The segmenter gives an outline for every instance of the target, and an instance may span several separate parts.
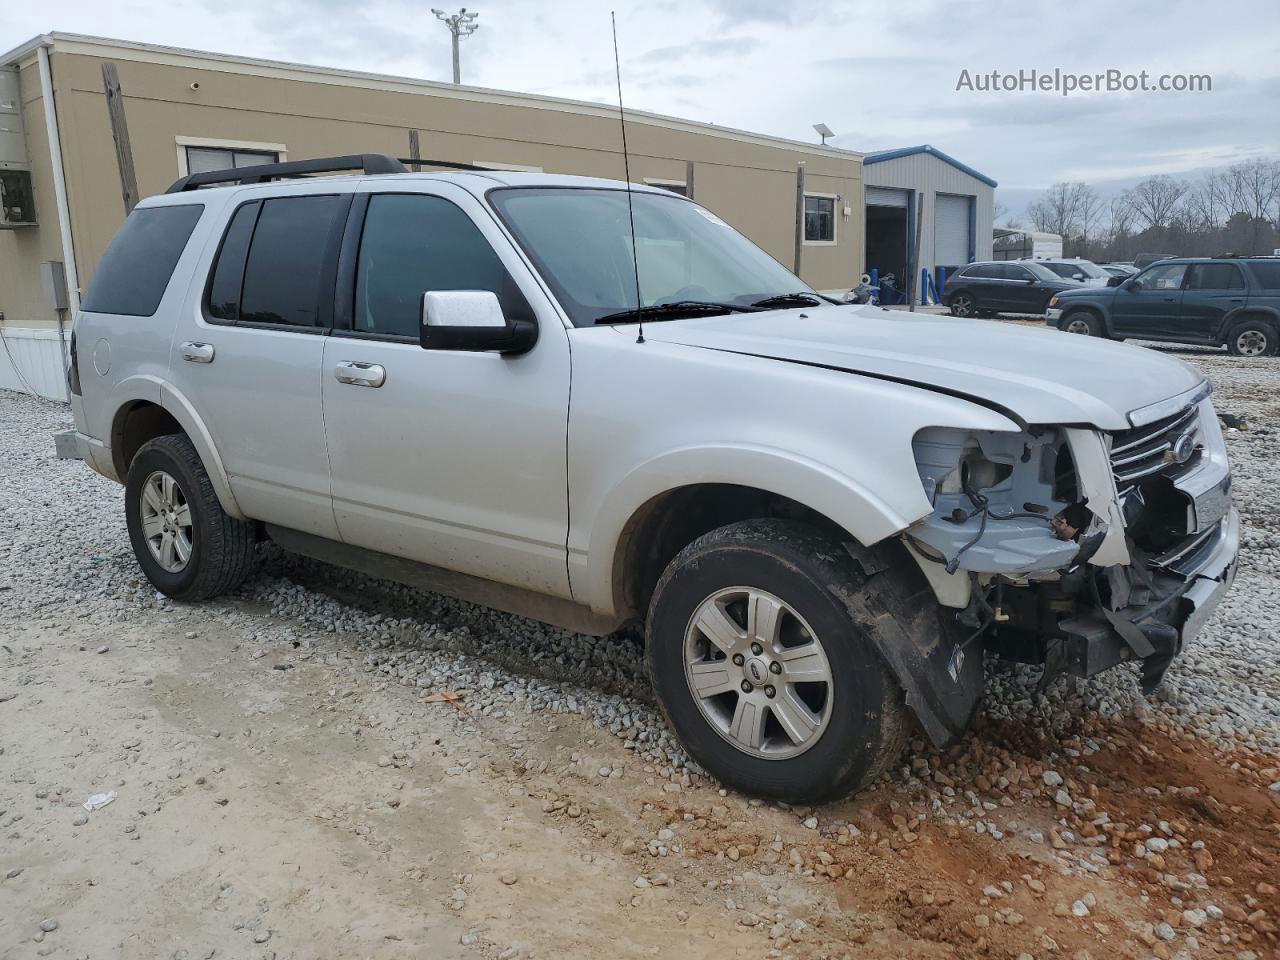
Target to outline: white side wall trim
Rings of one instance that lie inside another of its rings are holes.
[[[0,330],[0,388],[35,394],[52,400],[67,401],[58,334],[56,330],[2,326]]]

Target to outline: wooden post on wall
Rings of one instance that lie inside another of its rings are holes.
[[[411,160],[416,161],[421,158],[419,135],[418,129],[411,129],[408,134],[409,140],[409,156]],[[421,166],[419,163],[415,162],[410,165],[412,172],[420,172]]]
[[[694,161],[686,161],[686,187],[685,194],[687,198],[694,199]]]
[[[102,73],[111,129],[114,141],[123,199],[126,215],[132,211],[139,199],[137,182],[124,106],[122,89],[119,81],[116,63],[106,61],[102,66]]]
[[[796,185],[796,215],[793,274],[801,276],[804,230],[805,162],[801,161],[797,164]]]

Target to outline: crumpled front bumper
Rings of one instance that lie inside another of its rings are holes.
[[[1197,637],[1233,584],[1238,567],[1239,535],[1239,513],[1233,506],[1221,520],[1192,568],[1184,568],[1180,576],[1157,576],[1151,600],[1142,607],[1108,611],[1099,607],[1059,625],[1066,638],[1062,651],[1065,661],[1059,665],[1065,672],[1082,677],[1093,676],[1125,661],[1142,660],[1144,686],[1148,691],[1158,685],[1172,660]]]

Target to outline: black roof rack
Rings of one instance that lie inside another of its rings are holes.
[[[408,172],[403,163],[393,157],[377,154],[363,154],[259,165],[191,174],[174,182],[166,192],[172,194],[196,189],[202,186],[224,183],[265,183],[274,179],[297,177],[315,174],[359,170],[366,174],[395,174]]]

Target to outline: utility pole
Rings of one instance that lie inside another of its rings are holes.
[[[450,29],[452,41],[453,84],[460,84],[460,53],[459,48],[460,40],[472,35],[478,28],[478,24],[474,22],[480,14],[475,11],[468,11],[464,6],[457,14],[447,15],[440,9],[432,9],[432,13]]]

